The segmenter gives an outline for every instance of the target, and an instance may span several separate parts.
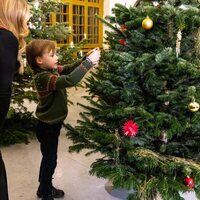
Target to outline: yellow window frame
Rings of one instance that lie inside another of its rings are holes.
[[[97,14],[102,17],[103,17],[103,0],[58,0],[58,2],[60,2],[64,3],[68,6],[67,9],[67,13],[62,13],[62,11],[59,13],[53,13],[51,17],[51,21],[52,25],[56,24],[57,19],[55,18],[59,16],[56,14],[61,14],[61,16],[64,16],[67,20],[66,25],[72,28],[73,34],[72,36],[68,36],[64,42],[65,43],[59,43],[58,46],[62,46],[64,44],[74,44],[84,38],[86,38],[90,41],[84,47],[84,49],[91,49],[98,46],[98,47],[102,48],[103,42],[103,27],[102,23],[98,20],[96,19],[94,15]],[[98,11],[98,14],[93,12]],[[73,22],[76,21],[76,23]],[[73,29],[75,28],[76,30]]]

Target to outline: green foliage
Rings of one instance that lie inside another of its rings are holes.
[[[114,15],[99,20],[106,24],[111,30],[107,31],[106,41],[111,49],[103,51],[101,56],[100,67],[88,77],[85,86],[90,95],[86,97],[89,105],[79,104],[84,110],[81,114],[76,126],[66,125],[67,135],[74,143],[69,150],[79,152],[83,149],[88,149],[87,156],[94,152],[100,152],[103,156],[92,164],[90,174],[111,180],[115,188],[123,188],[135,191],[127,198],[134,200],[151,200],[156,198],[158,194],[165,200],[182,200],[180,193],[192,190],[184,183],[185,176],[189,176],[195,180],[195,186],[193,190],[199,198],[200,170],[200,124],[200,111],[192,112],[188,109],[189,103],[193,101],[200,103],[200,73],[199,66],[200,62],[197,47],[197,35],[200,25],[200,4],[196,1],[160,1],[159,5],[153,5],[154,2],[147,0],[139,1],[138,7],[127,8],[120,4],[116,4],[112,11]],[[139,133],[134,137],[127,137],[123,132],[122,127],[125,121],[133,119],[139,126]],[[151,30],[145,30],[141,25],[146,16],[150,17],[154,24]],[[181,31],[182,37],[178,42],[177,35]],[[120,39],[124,40],[126,44],[120,44]],[[180,53],[177,51],[180,42]]]
[[[23,114],[21,111],[17,111],[11,108],[9,111],[7,119],[5,123],[5,127],[4,131],[0,134],[0,146],[6,146],[11,145],[17,143],[22,143],[28,144],[30,138],[34,137],[34,131],[36,123],[36,119],[33,116],[31,112],[25,111]]]
[[[36,5],[36,1],[32,0],[28,2],[31,6],[31,11],[32,15],[30,20],[29,21],[29,26],[31,34],[29,36],[28,40],[40,38],[48,39],[56,41],[59,41],[66,38],[70,33],[70,29],[65,25],[67,24],[59,23],[55,24],[57,25],[51,26],[47,25],[46,20],[47,22],[50,17],[51,13],[59,11],[60,5],[62,5],[62,3],[58,3],[57,0],[38,1],[38,5]]]
[[[76,44],[75,43],[73,47],[71,47],[68,45],[64,45],[60,47],[57,51],[59,58],[59,63],[62,64],[66,64],[70,65],[76,62],[81,59],[82,59],[82,58],[79,52],[80,52],[80,51],[88,41],[87,39],[83,39],[83,40]]]
[[[34,134],[34,127],[36,123],[36,119],[34,117],[32,112],[29,112],[25,104],[24,105],[25,100],[27,100],[31,103],[32,102],[36,102],[37,100],[36,93],[34,90],[32,82],[30,80],[32,76],[31,72],[27,67],[23,76],[19,75],[16,74],[13,83],[13,94],[12,96],[10,108],[4,125],[4,129],[2,133],[0,135],[0,146],[4,146],[11,145],[17,143],[28,143],[30,138],[32,138]]]

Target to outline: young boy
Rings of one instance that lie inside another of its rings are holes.
[[[42,155],[41,166],[40,164],[39,181],[40,183],[37,192],[37,196],[43,200],[54,200],[54,198],[60,198],[64,196],[64,191],[55,188],[52,184],[52,177],[57,164],[57,157],[58,139],[63,122],[67,115],[67,99],[66,88],[72,86],[76,85],[84,76],[88,70],[98,63],[100,56],[100,52],[99,48],[92,50],[89,55],[87,55],[85,60],[80,63],[73,66],[73,71],[66,66],[58,66],[58,58],[55,51],[56,48],[54,42],[47,40],[34,40],[28,44],[26,48],[26,53],[27,61],[34,73],[34,81],[35,85],[38,95],[39,103],[36,109],[36,115],[38,119],[38,124],[36,130],[36,134],[38,139],[40,143],[40,147]],[[69,69],[73,72],[68,73]]]

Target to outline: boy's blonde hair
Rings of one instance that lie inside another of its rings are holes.
[[[26,55],[27,61],[29,65],[34,71],[38,68],[38,63],[37,65],[36,59],[37,57],[41,57],[45,52],[55,51],[56,47],[55,43],[53,41],[44,39],[34,39],[36,40],[32,40],[26,47]]]
[[[29,6],[26,0],[1,0],[0,7],[0,26],[1,26],[7,29],[13,33],[18,40],[19,42],[19,47],[20,49],[18,55],[18,60],[20,61],[21,65],[19,69],[19,73],[22,74],[24,70],[22,63],[22,53],[24,49],[26,44],[24,38],[28,35],[29,31],[29,29],[27,23],[28,20],[30,16]]]

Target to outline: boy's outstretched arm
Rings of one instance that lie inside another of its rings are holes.
[[[53,74],[47,71],[47,72],[40,74],[39,75],[35,77],[35,83],[38,90],[39,91],[46,91],[50,92],[55,90],[69,87],[74,86],[81,80],[84,76],[94,65],[98,64],[100,56],[100,51],[99,49],[95,49],[90,55],[86,56],[86,59],[69,74],[59,76],[57,73]],[[62,67],[59,67],[58,70],[62,70]],[[62,71],[59,73],[62,74]],[[37,80],[40,80],[38,83]]]
[[[77,61],[77,62],[70,64],[68,64],[61,66],[58,67],[59,73],[62,75],[66,75],[70,73],[77,67],[87,59],[89,59],[87,60],[93,64],[91,65],[95,65],[97,64],[96,60],[99,60],[100,56],[100,49],[97,47],[93,49],[86,54],[87,55],[82,58],[82,59]]]

